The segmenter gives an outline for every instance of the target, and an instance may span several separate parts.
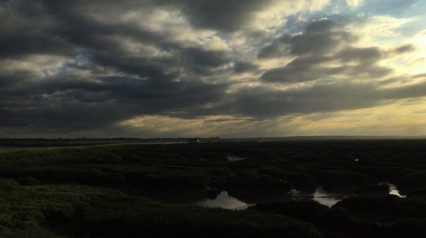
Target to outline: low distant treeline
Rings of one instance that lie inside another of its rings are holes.
[[[162,142],[187,141],[187,138],[126,138],[121,138],[56,138],[52,139],[44,138],[0,138],[0,146],[9,147],[53,147],[74,146],[78,146],[97,145],[106,144],[129,143],[137,143]]]

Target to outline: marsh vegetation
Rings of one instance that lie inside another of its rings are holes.
[[[274,237],[424,237],[426,230],[426,153],[424,140],[320,140],[314,141],[252,142],[144,145],[140,144],[79,148],[65,148],[15,151],[0,154],[0,237]],[[211,207],[218,199],[245,208],[229,210]],[[339,196],[334,204],[322,205],[314,199],[324,195]],[[244,160],[229,160],[230,156]]]

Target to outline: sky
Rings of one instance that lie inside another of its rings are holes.
[[[426,136],[426,1],[419,0],[119,0],[0,0],[0,137],[59,137],[63,138],[84,137],[262,137],[339,135],[354,136]]]

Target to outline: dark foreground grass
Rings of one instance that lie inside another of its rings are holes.
[[[343,201],[331,208],[319,204],[313,201],[288,201],[263,204],[259,204],[252,208],[253,210],[272,213],[295,218],[299,220],[311,223],[315,225],[325,237],[369,237],[392,238],[408,237],[413,238],[422,238],[426,233],[426,220],[424,211],[425,203],[420,204],[406,201],[405,205],[395,204],[391,207],[387,201],[400,199],[393,196],[375,198],[371,197],[364,199],[360,203],[356,203],[356,199],[349,202]],[[414,211],[412,206],[418,206],[419,211]],[[380,204],[384,202],[386,205]]]
[[[424,237],[426,186],[425,182],[426,160],[425,140],[398,140],[372,141],[296,141],[261,143],[256,142],[158,145],[129,145],[72,149],[58,149],[10,152],[0,154],[0,237]],[[310,193],[320,186],[329,191],[357,194],[361,196],[346,199],[330,209],[314,202],[285,200],[279,202],[259,204],[247,211],[230,211],[182,205],[172,202],[182,191],[190,191],[196,201],[208,196],[214,198],[217,193],[224,190],[244,201],[254,203],[262,197],[286,194],[292,189]],[[391,182],[409,197],[404,199],[382,195],[387,191],[378,183]],[[227,156],[235,156],[247,159],[237,162],[227,161]],[[168,203],[160,203],[166,199]]]
[[[312,225],[278,215],[257,213],[253,211],[242,211],[236,212],[218,209],[210,209],[198,207],[169,205],[163,204],[139,197],[127,195],[114,190],[94,187],[68,185],[22,186],[12,180],[0,180],[0,193],[1,197],[0,236],[5,237],[227,237],[231,236],[242,237],[322,237]]]

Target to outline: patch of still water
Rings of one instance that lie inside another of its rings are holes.
[[[325,192],[321,187],[318,187],[313,194],[311,193],[303,193],[293,189],[290,193],[291,194],[291,198],[295,200],[312,200],[326,206],[331,207],[343,199],[349,197],[345,194],[334,194]]]
[[[294,189],[289,192],[289,198],[296,200],[312,200],[326,206],[331,207],[337,203],[345,198],[351,197],[347,194],[340,194],[328,193],[319,186],[312,195],[312,193],[302,193]],[[254,204],[249,204],[229,195],[227,191],[221,191],[215,199],[206,199],[202,201],[196,203],[196,205],[206,207],[215,208],[219,208],[233,210],[244,210],[253,205]],[[386,182],[379,185],[389,185],[389,195],[395,195],[402,198],[406,198],[406,195],[401,195],[399,191],[396,186],[390,183]]]
[[[334,194],[326,193],[321,187],[317,188],[313,195],[313,200],[323,205],[330,207],[334,206],[337,203],[348,196],[344,195],[345,194]]]
[[[207,199],[197,203],[197,205],[205,207],[215,208],[219,208],[233,210],[244,210],[251,206],[253,205],[251,205],[241,201],[234,197],[230,196],[229,195],[227,191],[223,191],[214,199]]]
[[[406,198],[406,195],[402,195],[395,185],[388,182],[383,182],[385,183],[381,183],[378,185],[385,185],[389,186],[389,195],[393,195],[397,196],[401,198]]]

